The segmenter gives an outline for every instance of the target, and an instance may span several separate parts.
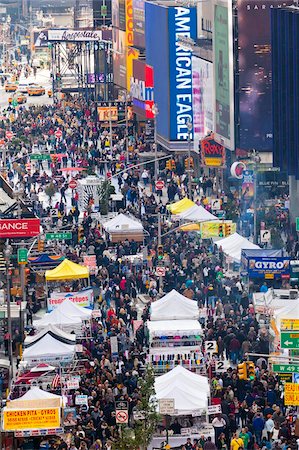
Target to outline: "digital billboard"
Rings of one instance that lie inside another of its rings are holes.
[[[126,31],[126,0],[119,0],[119,29],[123,31]]]
[[[197,35],[197,29],[196,8],[181,7],[168,7],[168,14],[169,48],[169,65],[170,87],[170,110],[169,114],[170,120],[170,140],[188,140],[188,129],[186,123],[188,120],[193,124],[192,87],[192,51],[180,45],[180,36],[190,38],[196,41]],[[193,138],[193,130],[192,128],[191,139]]]
[[[113,53],[113,63],[114,83],[119,86],[125,88],[127,87],[126,64],[126,35],[125,31],[120,30],[116,28],[113,28],[113,50],[115,50]]]
[[[198,153],[200,148],[200,142],[207,134],[213,130],[213,65],[212,63],[197,57],[192,57],[192,78],[193,100],[193,131],[194,151]]]
[[[167,139],[169,138],[169,59],[168,36],[168,7],[157,4],[146,2],[145,5],[145,27],[147,31],[146,36],[146,63],[152,67],[154,71],[155,99],[159,109],[159,113],[157,117],[157,134]]]
[[[276,7],[281,7],[293,4],[293,1],[263,0],[237,0],[238,16],[238,21],[239,83],[239,120],[240,124],[239,139],[239,147],[246,150],[255,148],[260,151],[272,151],[273,128],[272,123],[272,68],[271,45],[271,10]]]
[[[130,94],[132,97],[134,112],[138,115],[144,118],[149,119],[153,119],[154,117],[152,109],[154,102],[154,79],[153,68],[141,60],[133,60],[133,75],[130,81]]]
[[[114,28],[119,28],[119,0],[112,0],[112,23]]]
[[[128,46],[126,52],[126,69],[127,85],[126,87],[128,92],[130,91],[131,79],[133,75],[133,64],[134,60],[137,60],[139,56],[139,50],[136,49],[132,47]]]
[[[143,0],[133,0],[133,17],[134,39],[134,46],[141,48],[145,48],[145,1]]]
[[[216,0],[214,7],[214,30],[213,34],[214,70],[214,130],[215,140],[223,145],[230,150],[234,150],[234,84],[233,61],[233,43],[232,20],[232,5],[231,0],[224,1]]]

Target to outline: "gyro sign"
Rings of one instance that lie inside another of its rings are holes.
[[[290,270],[290,259],[286,257],[250,257],[248,264],[248,271],[249,277],[254,278],[276,279],[277,278],[288,278]]]
[[[0,238],[6,238],[10,239],[17,238],[28,238],[36,236],[40,234],[40,219],[0,219]]]

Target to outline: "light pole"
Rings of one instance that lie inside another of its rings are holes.
[[[191,201],[192,199],[192,188],[191,169],[191,135],[192,127],[193,127],[192,123],[189,119],[186,121],[186,125],[188,130],[188,196]]]
[[[6,245],[4,251],[4,255],[6,262],[7,289],[7,329],[9,337],[8,344],[8,352],[10,364],[10,371],[11,379],[12,381],[14,374],[13,363],[13,359],[12,336],[12,326],[11,315],[11,311],[10,284],[10,259],[12,255],[13,251],[13,247],[9,244],[9,240],[7,238]]]
[[[254,164],[254,171],[253,175],[254,181],[254,221],[253,238],[254,244],[257,244],[257,164],[261,161],[260,157],[258,153],[254,148],[251,155],[251,160]]]
[[[157,143],[157,115],[159,114],[159,110],[157,105],[155,102],[154,105],[152,107],[152,112],[154,116],[154,140],[155,158],[155,182],[157,182],[158,178],[158,162]]]
[[[130,161],[129,154],[129,148],[128,129],[128,101],[130,100],[130,96],[128,94],[124,94],[123,98],[125,102],[125,120],[126,128],[125,135],[126,153],[126,157],[127,167],[129,164],[129,159]]]

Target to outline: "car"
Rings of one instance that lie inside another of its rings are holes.
[[[28,92],[28,84],[26,83],[20,83],[18,87],[18,91],[24,94],[27,94]]]
[[[31,85],[30,87],[29,85],[27,91],[29,96],[40,96],[45,94],[45,88],[41,86],[37,85]]]
[[[13,92],[17,91],[18,87],[16,83],[14,83],[6,82],[5,85],[5,92]]]
[[[15,99],[16,99],[18,103],[19,104],[23,104],[27,102],[27,98],[22,92],[18,91],[13,94],[13,95],[8,98],[8,102],[11,104],[14,98]]]

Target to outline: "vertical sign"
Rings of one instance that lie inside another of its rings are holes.
[[[243,173],[242,191],[242,195],[245,199],[252,198],[254,195],[254,172],[251,170],[244,170]]]
[[[170,140],[188,140],[188,129],[186,123],[188,121],[193,122],[192,89],[192,54],[191,50],[182,47],[179,42],[181,36],[190,38],[195,40],[197,35],[196,8],[183,7],[168,7],[168,14],[169,55],[170,93]],[[190,138],[193,139],[193,131]]]
[[[214,68],[214,112],[214,132],[215,140],[223,145],[230,150],[234,150],[234,90],[233,67],[233,42],[232,19],[232,7],[231,0],[224,1],[216,0],[214,7],[214,30],[213,34]]]
[[[126,47],[133,46],[134,42],[133,20],[133,0],[126,0]]]

